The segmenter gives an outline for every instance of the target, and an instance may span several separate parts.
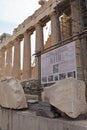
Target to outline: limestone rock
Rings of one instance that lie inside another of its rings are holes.
[[[81,114],[87,113],[87,107],[85,93],[85,83],[83,81],[77,80],[73,78],[68,78],[70,79],[64,79],[66,80],[59,81],[50,87],[45,88],[44,90],[43,97],[43,101],[48,101],[48,102],[59,110],[65,113],[70,117],[72,118],[76,118]]]
[[[25,97],[23,89],[21,85],[18,80],[15,79],[10,77],[4,77],[6,78],[1,78],[0,81],[0,105],[5,108],[18,109],[27,108],[26,98]]]

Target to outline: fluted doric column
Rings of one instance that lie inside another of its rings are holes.
[[[81,26],[81,22],[79,14],[79,1],[75,0],[76,1],[72,1],[71,6],[71,10],[72,24],[72,35],[78,34],[78,33],[80,30]]]
[[[21,75],[20,66],[20,39],[15,39],[14,42],[14,60],[12,73],[13,77],[15,77],[17,79],[21,79]]]
[[[54,12],[50,14],[51,24],[51,41],[52,43],[50,44],[54,45],[57,44],[60,40],[60,34],[61,36],[60,32],[61,34],[60,30],[60,26],[59,17],[56,13],[57,12]]]
[[[36,26],[36,52],[42,51],[44,49],[44,45],[43,34],[43,25],[41,23],[37,23]]]
[[[7,51],[6,62],[5,72],[5,76],[12,76],[12,45],[10,43],[7,47]]]
[[[43,25],[40,24],[42,23],[38,23],[36,26],[36,51],[35,49],[36,53],[40,52],[44,49],[44,45],[43,34]],[[37,76],[35,76],[37,80],[38,78],[38,74],[39,76],[38,72],[39,66],[38,68],[39,60],[38,62],[38,57],[36,57],[35,62],[35,66],[36,70],[35,75]]]
[[[0,77],[6,76],[5,75],[5,52],[6,48],[2,48],[0,51]]]
[[[22,77],[23,79],[27,79],[31,78],[31,32],[27,32],[27,30],[24,34],[24,50],[23,63],[23,76]]]
[[[1,61],[2,57],[1,50],[0,51],[0,77],[2,77],[2,62]]]

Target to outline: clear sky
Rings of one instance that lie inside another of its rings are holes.
[[[15,28],[25,20],[23,19],[25,19],[29,16],[33,14],[35,10],[39,8],[41,6],[38,4],[38,0],[0,0],[0,35],[5,32],[6,33],[12,33],[14,29]]]

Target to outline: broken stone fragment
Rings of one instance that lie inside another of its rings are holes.
[[[43,101],[47,101],[52,105],[62,112],[63,112],[68,115],[68,116],[72,118],[76,118],[81,114],[87,113],[87,106],[85,94],[85,83],[83,81],[74,79],[75,78],[67,78],[69,79],[62,80],[57,82],[53,85],[44,89],[43,96]]]
[[[26,98],[25,97],[23,89],[19,81],[18,80],[11,77],[3,77],[5,78],[1,78],[0,81],[0,106],[5,108],[16,109],[20,109],[27,108]]]

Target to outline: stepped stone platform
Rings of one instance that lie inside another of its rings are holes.
[[[80,120],[82,119],[76,120],[71,120],[63,118],[57,118],[53,119],[41,117],[40,116],[36,116],[36,113],[35,112],[31,112],[28,110],[19,111],[6,109],[0,108],[0,130],[30,130],[28,129],[33,130],[87,130],[87,119]]]

